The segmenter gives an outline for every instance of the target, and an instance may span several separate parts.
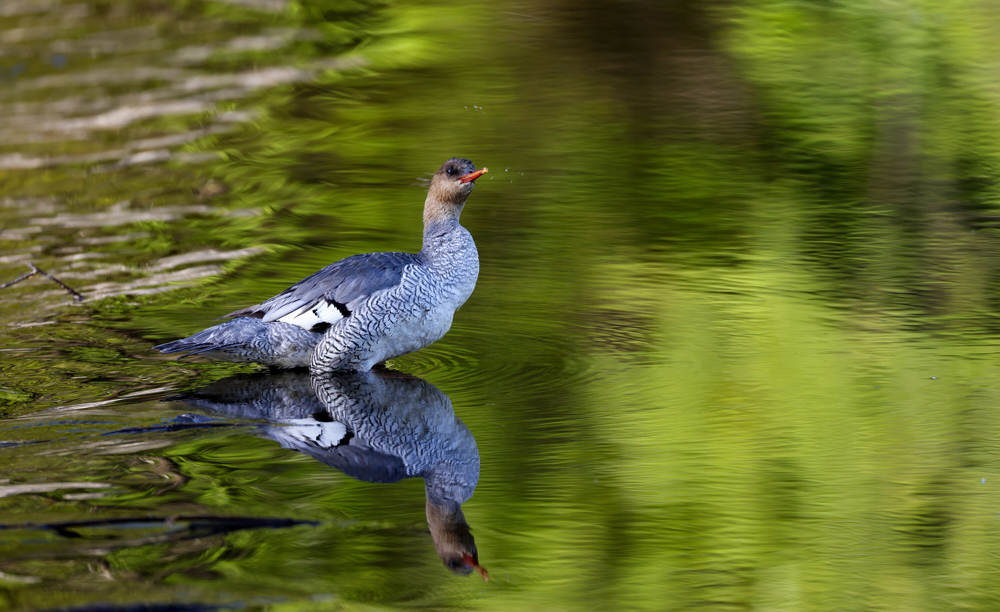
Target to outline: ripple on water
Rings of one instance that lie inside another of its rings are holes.
[[[453,341],[437,343],[410,355],[391,361],[388,365],[428,379],[450,393],[474,392],[480,395],[493,389],[502,388],[505,397],[529,398],[541,395],[557,380],[561,386],[574,385],[592,379],[595,375],[592,362],[582,352],[566,351],[555,337],[541,336],[519,343],[520,348],[530,341],[530,350],[519,350],[510,346],[484,351],[477,338],[458,338]]]

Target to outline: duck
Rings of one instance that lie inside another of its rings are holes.
[[[163,354],[181,353],[232,362],[254,362],[277,369],[308,368],[315,372],[367,371],[377,364],[422,349],[443,337],[449,331],[456,311],[469,299],[477,282],[479,270],[478,250],[470,233],[458,222],[476,180],[489,171],[485,168],[477,169],[469,159],[451,158],[432,176],[423,208],[423,245],[419,253],[385,252],[354,255],[331,264],[263,302],[222,316],[231,320],[203,330],[188,337],[152,347]]]
[[[446,568],[458,576],[478,572],[485,581],[490,575],[480,564],[478,548],[461,506],[472,497],[480,478],[480,457],[475,437],[455,413],[452,402],[444,392],[419,377],[377,367],[368,372],[331,372],[321,373],[290,370],[233,375],[172,399],[229,419],[254,421],[259,435],[330,466],[361,482],[390,484],[409,478],[424,479],[426,518],[434,548]]]

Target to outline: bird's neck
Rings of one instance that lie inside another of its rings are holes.
[[[435,220],[424,224],[423,245],[424,250],[437,247],[446,242],[451,238],[451,234],[457,229],[461,227],[456,217],[449,219]]]
[[[457,200],[452,200],[439,197],[431,190],[426,199],[423,214],[423,219],[425,228],[432,224],[437,222],[453,220],[457,225],[465,203],[465,199]]]
[[[423,246],[423,251],[428,252],[444,248],[454,239],[456,232],[461,230],[459,219],[464,206],[464,201],[457,202],[440,199],[429,194],[425,204],[423,216],[424,225]]]
[[[438,554],[442,556],[449,550],[460,550],[469,548],[469,541],[474,542],[470,533],[470,529],[459,504],[436,505],[428,501],[426,505],[426,514],[429,528]]]

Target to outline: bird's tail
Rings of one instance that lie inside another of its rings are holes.
[[[181,358],[193,355],[199,355],[218,360],[236,362],[256,362],[275,367],[290,368],[308,366],[312,350],[323,334],[311,332],[297,326],[280,322],[265,322],[259,319],[247,317],[239,317],[196,333],[186,338],[152,347],[163,354],[182,353]]]

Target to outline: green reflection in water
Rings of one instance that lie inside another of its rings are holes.
[[[329,262],[360,251],[418,249],[422,175],[456,154],[490,167],[462,218],[478,242],[483,262],[480,284],[446,339],[393,365],[440,386],[478,442],[483,467],[476,495],[463,506],[493,581],[458,580],[442,569],[427,532],[419,483],[379,486],[357,482],[266,440],[228,429],[141,435],[133,442],[4,428],[3,441],[56,441],[0,449],[9,483],[88,482],[113,484],[104,497],[72,498],[64,491],[0,497],[3,523],[170,513],[276,516],[323,521],[319,528],[241,531],[190,544],[122,547],[103,556],[49,543],[56,556],[32,555],[30,546],[4,540],[0,587],[5,606],[24,610],[99,601],[163,600],[245,602],[270,609],[625,609],[914,610],[995,609],[998,600],[997,551],[997,197],[996,9],[973,2],[745,2],[721,6],[653,2],[385,4],[303,2],[271,16],[215,3],[141,4],[131,20],[160,19],[163,56],[222,40],[227,46],[185,66],[223,75],[259,66],[302,66],[335,56],[344,62],[310,72],[308,79],[224,99],[208,111],[149,118],[92,139],[3,145],[4,153],[82,155],[141,139],[212,127],[217,110],[258,111],[256,118],[172,149],[191,154],[222,152],[220,157],[86,171],[102,161],[0,171],[5,196],[58,199],[56,213],[93,214],[130,198],[132,211],[198,204],[166,218],[96,226],[46,225],[44,233],[4,234],[3,248],[72,274],[78,253],[96,253],[149,272],[75,278],[85,294],[101,282],[137,283],[174,255],[264,247],[175,292],[135,296],[135,290],[77,309],[50,310],[64,297],[43,284],[17,285],[21,300],[4,302],[5,320],[53,324],[2,330],[0,408],[16,425],[54,420],[40,409],[117,399],[116,403],[67,412],[77,417],[150,424],[181,409],[126,396],[140,390],[160,398],[233,372],[230,366],[153,360],[146,347],[206,327],[220,314],[270,295]],[[231,37],[266,35],[269,27],[311,31],[276,49],[239,49]],[[31,226],[41,202],[0,208],[4,232]],[[183,77],[163,73],[108,90],[140,94]],[[45,104],[51,90],[16,88],[3,99]],[[53,27],[52,15],[10,17],[1,27]],[[68,70],[105,66],[109,58],[70,53]],[[169,28],[174,22],[221,24],[218,29]],[[93,3],[91,18],[107,17],[108,5]],[[36,77],[59,73],[39,60]],[[4,260],[5,279],[21,273]],[[117,235],[118,243],[82,243]]]

